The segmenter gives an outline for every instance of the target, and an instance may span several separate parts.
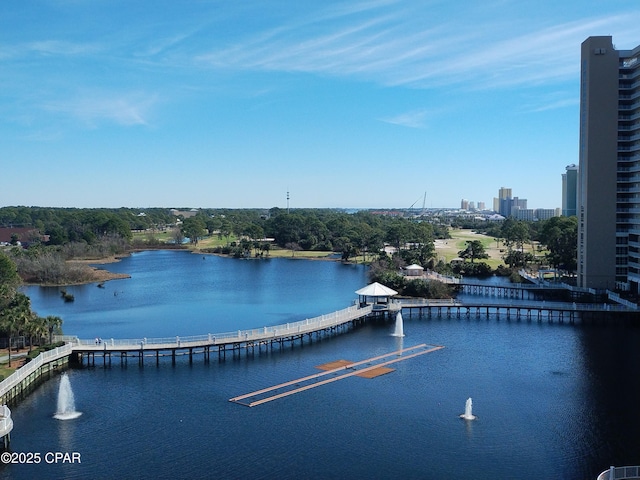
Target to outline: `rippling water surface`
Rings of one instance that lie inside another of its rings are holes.
[[[323,340],[241,357],[228,355],[225,361],[181,358],[174,367],[169,361],[139,367],[135,361],[121,367],[116,359],[111,368],[75,369],[69,372],[77,409],[84,414],[73,421],[54,420],[59,376],[44,384],[14,410],[13,452],[80,452],[81,465],[6,465],[0,472],[1,478],[288,478],[591,479],[610,465],[640,464],[640,393],[638,385],[640,335],[637,327],[555,324],[487,319],[426,319],[404,313],[404,338],[392,337],[392,323],[372,323]],[[104,290],[94,286],[77,287],[75,304],[66,304],[46,289],[28,289],[38,313],[64,315],[66,333],[77,333],[82,337],[166,336],[216,332],[298,320],[347,306],[355,297],[354,291],[367,283],[364,269],[335,263],[280,260],[250,262],[169,252],[146,252],[112,266],[133,275],[132,279],[107,283]],[[357,361],[422,343],[445,345],[441,350],[393,364],[394,372],[372,379],[351,377],[252,408],[228,402],[231,397],[318,372],[315,366],[340,359]],[[468,396],[473,398],[475,421],[460,420]]]

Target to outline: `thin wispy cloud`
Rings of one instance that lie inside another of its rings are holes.
[[[39,41],[30,43],[26,46],[29,51],[45,55],[71,55],[69,56],[94,54],[99,52],[104,48],[99,45],[88,43],[89,44],[55,40],[48,40],[44,41]]]
[[[431,132],[428,156],[451,159],[472,171],[480,160],[486,162],[485,174],[447,187],[445,181],[433,180],[434,196],[443,205],[456,205],[460,198],[491,199],[497,182],[518,189],[511,166],[535,163],[538,188],[525,192],[533,182],[521,182],[521,194],[537,207],[559,206],[553,185],[566,162],[575,162],[580,72],[580,44],[591,35],[611,35],[618,50],[637,46],[640,8],[635,2],[583,0],[525,2],[498,0],[460,4],[438,0],[326,0],[319,2],[244,0],[240,2],[163,2],[161,9],[151,0],[128,2],[47,1],[36,4],[14,0],[1,7],[0,30],[0,154],[14,159],[13,166],[46,159],[39,168],[51,168],[51,158],[82,160],[82,152],[91,147],[123,164],[148,161],[168,188],[158,188],[155,181],[147,195],[159,204],[175,182],[174,172],[155,167],[159,155],[170,165],[188,152],[190,162],[216,179],[216,189],[202,189],[202,205],[231,201],[237,206],[264,203],[264,189],[237,194],[237,165],[242,165],[244,182],[253,177],[270,188],[283,182],[295,182],[310,176],[304,165],[331,164],[386,168],[391,154],[416,163],[416,179],[433,175],[423,163],[425,134]],[[371,198],[367,183],[338,190],[332,184],[312,202],[317,206],[351,201],[337,190],[356,191],[359,198]],[[538,149],[504,149],[504,138],[518,145],[531,145],[533,135]],[[375,196],[376,206],[395,203],[393,197]],[[69,180],[54,169],[50,174],[62,186]],[[16,202],[28,191],[27,203],[32,193],[22,187],[15,190]],[[120,136],[126,135],[129,151],[121,149]]]
[[[23,58],[34,55],[41,56],[77,56],[95,54],[105,50],[101,45],[93,43],[82,43],[58,40],[40,40],[31,42],[12,44],[4,44],[0,50],[0,61],[6,60]]]
[[[80,121],[87,127],[94,128],[103,123],[110,123],[122,126],[144,126],[149,125],[149,117],[151,109],[157,102],[157,95],[137,94],[122,95],[116,94],[111,96],[103,94],[85,94],[80,97],[63,101],[49,102],[43,106],[46,110],[65,114]]]
[[[552,99],[541,98],[537,105],[532,105],[524,106],[524,112],[532,112],[534,113],[560,109],[570,107],[575,107],[579,105],[579,99],[574,96],[568,96],[568,95],[562,98]]]
[[[380,121],[391,124],[405,127],[414,128],[422,128],[426,127],[427,110],[416,110],[414,111],[406,112],[392,117],[380,118]]]
[[[340,77],[352,76],[386,85],[420,87],[469,83],[481,88],[533,84],[567,79],[576,76],[576,64],[579,58],[579,44],[593,32],[626,30],[637,28],[634,14],[592,18],[536,28],[523,22],[515,22],[508,28],[503,21],[494,25],[474,25],[469,18],[441,23],[420,23],[411,18],[411,10],[407,9],[400,14],[382,3],[379,8],[363,12],[359,15],[340,17],[340,22],[324,22],[323,16],[312,25],[305,22],[266,29],[231,46],[196,56],[196,60],[217,68],[315,73]]]

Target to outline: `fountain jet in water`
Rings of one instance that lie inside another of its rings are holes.
[[[460,414],[460,418],[467,420],[473,420],[477,418],[472,413],[472,398],[470,397],[466,400],[465,409],[465,413],[461,415]]]
[[[394,334],[393,332],[392,336],[400,337],[404,337],[403,328],[403,321],[402,316],[400,311],[399,311],[396,316],[396,320]]]
[[[68,376],[65,372],[61,377],[58,394],[57,411],[53,418],[61,420],[68,420],[77,418],[83,413],[75,411],[75,403],[73,391],[72,390]]]

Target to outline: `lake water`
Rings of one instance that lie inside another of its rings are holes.
[[[15,423],[11,447],[14,452],[79,452],[82,464],[8,465],[0,468],[0,478],[192,478],[505,479],[592,479],[609,465],[640,464],[640,333],[637,327],[527,322],[492,318],[451,319],[423,318],[404,313],[404,338],[392,337],[393,323],[372,323],[322,340],[219,361],[179,358],[174,367],[169,360],[139,368],[135,361],[122,368],[116,359],[111,368],[72,369],[69,375],[80,417],[72,421],[54,420],[59,376],[45,383],[12,411]],[[28,288],[34,308],[41,315],[62,315],[65,333],[87,338],[158,337],[222,332],[300,320],[348,306],[357,297],[353,292],[367,283],[365,268],[330,262],[279,259],[248,261],[161,251],[139,253],[107,268],[132,274],[132,279],[107,282],[103,290],[93,285],[70,288],[76,299],[72,304],[62,302],[56,289]],[[231,397],[316,373],[316,366],[340,359],[357,361],[422,343],[445,345],[444,349],[393,364],[394,372],[372,379],[351,377],[252,408],[228,402]],[[473,398],[475,421],[460,420],[468,396]]]

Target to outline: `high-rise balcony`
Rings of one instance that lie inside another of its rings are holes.
[[[626,145],[622,145],[618,144],[617,151],[620,152],[633,152],[640,151],[640,144]]]
[[[618,106],[618,110],[620,111],[624,111],[635,110],[639,108],[640,108],[640,102],[633,102],[635,103],[625,104],[619,104]]]
[[[623,115],[625,114],[619,114],[618,116],[618,120],[621,121],[631,121],[635,120],[640,119],[640,112],[636,112],[638,113],[629,114]]]
[[[640,140],[640,133],[636,134],[631,135],[619,135],[618,137],[618,141],[621,142],[630,142],[638,140]]]

